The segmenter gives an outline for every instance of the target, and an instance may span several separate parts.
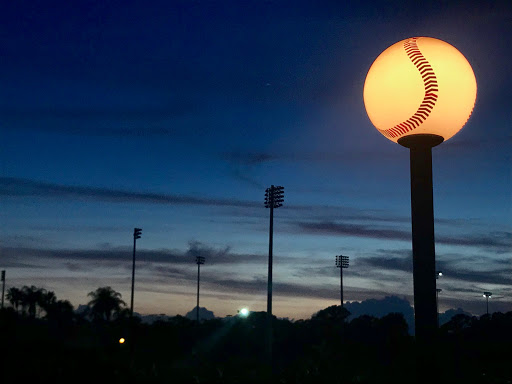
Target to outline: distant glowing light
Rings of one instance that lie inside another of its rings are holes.
[[[124,344],[125,343],[125,339],[124,338],[120,338],[119,340],[119,344]]]
[[[239,312],[240,316],[245,317],[247,317],[249,314],[249,310],[246,308],[242,308]]]
[[[444,41],[428,37],[418,37],[403,40],[390,46],[377,57],[370,68],[365,81],[363,95],[365,107],[369,118],[378,131],[392,141],[397,142],[400,138],[415,134],[431,134],[441,136],[446,141],[458,132],[467,122],[475,105],[477,90],[476,79],[470,64],[456,48]]]

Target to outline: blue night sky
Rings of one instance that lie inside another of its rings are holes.
[[[344,271],[345,299],[351,301],[395,295],[412,300],[409,151],[380,135],[367,117],[362,98],[364,79],[373,61],[386,47],[411,36],[431,36],[452,44],[464,54],[473,67],[478,85],[477,102],[469,122],[454,138],[433,149],[433,166],[437,269],[442,269],[440,311],[459,307],[478,316],[485,312],[484,290],[493,292],[491,311],[512,311],[512,251],[511,90],[512,4],[508,2],[480,2],[210,1],[12,1],[4,3],[0,15],[0,185],[2,237],[0,244],[0,268],[7,271],[6,288],[33,285],[54,291],[58,299],[69,300],[75,307],[88,302],[87,292],[109,285],[130,302],[133,227],[144,229],[137,245],[135,312],[146,313],[184,314],[195,306],[197,277],[196,255],[207,257],[201,269],[201,304],[219,316],[233,314],[244,305],[255,311],[266,310],[269,212],[263,205],[265,189],[272,184],[285,186],[285,203],[274,215],[274,315],[304,319],[339,300],[339,271],[335,266],[335,255],[349,255],[351,267]]]

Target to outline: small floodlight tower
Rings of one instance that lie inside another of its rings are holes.
[[[198,324],[199,322],[199,304],[200,284],[200,265],[204,264],[205,262],[205,257],[201,256],[196,256],[196,263],[198,266],[197,288],[197,296],[196,315],[196,320]]]
[[[487,291],[483,293],[483,297],[486,297],[486,313],[488,316],[489,312],[489,304],[488,306],[489,298],[493,297],[492,296],[492,293]]]
[[[336,257],[336,267],[340,268],[340,297],[341,307],[345,306],[344,305],[343,290],[343,269],[349,267],[349,257],[347,256],[339,255],[337,256]]]
[[[132,268],[132,274],[131,295],[130,316],[131,317],[133,317],[134,299],[134,289],[135,271],[136,249],[136,240],[141,238],[141,234],[142,230],[141,228],[134,228],[133,239],[133,247]]]

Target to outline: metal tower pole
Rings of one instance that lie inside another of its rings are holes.
[[[133,239],[133,248],[132,269],[132,274],[131,295],[130,316],[131,317],[133,317],[134,305],[134,289],[135,271],[136,249],[136,240],[140,238],[142,229],[138,228],[134,228]]]

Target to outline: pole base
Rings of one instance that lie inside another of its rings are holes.
[[[408,135],[398,139],[397,143],[407,148],[413,148],[424,147],[431,148],[440,144],[445,140],[442,136],[430,134],[411,134],[413,135]]]

